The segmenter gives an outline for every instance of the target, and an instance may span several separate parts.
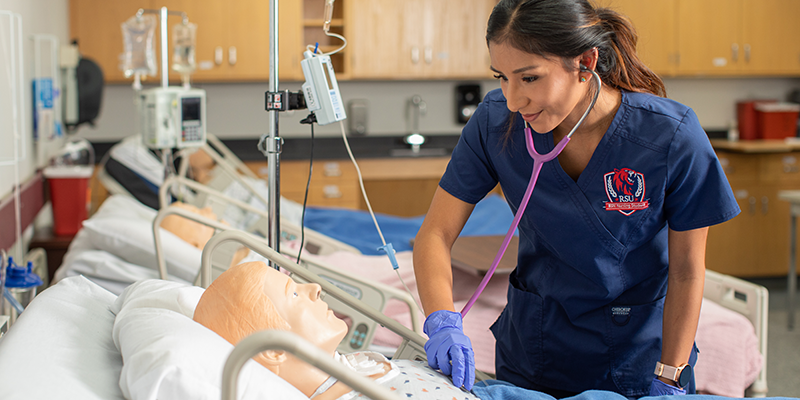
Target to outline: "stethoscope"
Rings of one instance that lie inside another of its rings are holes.
[[[535,150],[532,131],[526,120],[525,124],[524,133],[527,150],[533,160],[533,165],[532,172],[528,186],[510,227],[490,268],[482,280],[475,292],[461,311],[462,317],[465,316],[485,288],[498,266],[506,250],[526,208],[540,172],[543,164],[556,158],[562,151],[570,140],[572,135],[581,125],[594,106],[597,100],[601,90],[602,82],[598,74],[593,70],[581,65],[580,70],[591,72],[597,83],[597,89],[589,106],[576,124],[568,134],[549,152],[543,155],[540,154]]]

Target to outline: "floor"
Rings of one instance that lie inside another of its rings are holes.
[[[767,353],[767,373],[768,397],[782,396],[791,397],[800,397],[800,289],[795,296],[794,302],[795,318],[794,329],[789,331],[787,325],[788,312],[787,283],[786,278],[766,278],[764,279],[749,279],[749,281],[765,286],[769,291],[768,348]]]

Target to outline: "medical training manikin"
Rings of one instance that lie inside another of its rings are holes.
[[[337,346],[347,333],[348,329],[346,323],[337,317],[320,298],[320,286],[315,284],[296,284],[289,276],[269,267],[264,262],[249,262],[232,267],[218,277],[203,294],[195,310],[194,320],[215,332],[234,345],[251,334],[260,330],[275,329],[289,331],[302,337],[334,357],[345,366],[373,379],[381,385],[393,388],[398,394],[417,399],[439,399],[443,398],[478,399],[473,394],[454,387],[448,378],[428,368],[424,363],[407,360],[389,361],[379,353],[363,352],[343,355],[336,352]],[[311,398],[322,400],[329,399],[349,399],[359,395],[345,385],[312,366],[283,351],[270,350],[256,355],[255,360]],[[410,375],[416,379],[409,380]]]

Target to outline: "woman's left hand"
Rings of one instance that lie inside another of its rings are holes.
[[[686,391],[675,386],[673,386],[663,382],[656,377],[655,377],[651,384],[650,392],[650,396],[675,395],[686,395]]]

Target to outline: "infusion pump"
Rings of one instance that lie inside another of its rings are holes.
[[[159,87],[143,90],[139,94],[139,113],[141,134],[145,145],[150,148],[157,149],[196,147],[206,144],[206,95],[203,89],[187,89],[180,87]]]

